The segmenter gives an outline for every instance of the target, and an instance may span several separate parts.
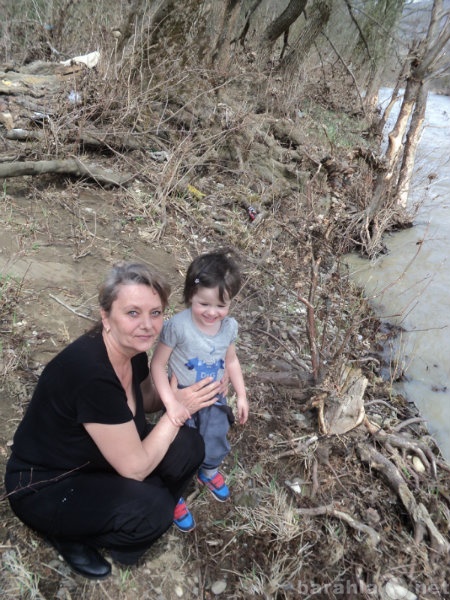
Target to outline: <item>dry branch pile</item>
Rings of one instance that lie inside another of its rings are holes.
[[[137,150],[141,147],[131,135],[112,134],[98,129],[83,116],[80,105],[84,103],[82,95],[78,90],[88,69],[84,63],[67,61],[71,64],[61,64],[38,62],[16,71],[0,71],[0,122],[7,128],[4,138],[7,149],[7,155],[1,158],[0,177],[18,177],[26,175],[54,174],[91,180],[106,186],[125,186],[132,180],[134,175],[130,173],[116,174],[74,155],[80,150],[91,147],[100,152],[107,150]],[[47,154],[54,156],[49,160],[30,160],[34,147],[38,152],[47,147]],[[32,141],[38,142],[38,146],[33,146]],[[13,144],[7,142],[20,142]]]

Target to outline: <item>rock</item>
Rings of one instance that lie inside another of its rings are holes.
[[[302,492],[302,484],[304,483],[300,478],[296,477],[291,481],[289,480],[285,480],[285,483],[293,492],[297,494],[301,494]]]
[[[423,473],[427,470],[425,466],[418,456],[413,456],[412,460],[412,464],[414,468],[414,470],[418,473]]]
[[[376,525],[380,522],[381,518],[377,510],[376,510],[371,507],[369,507],[366,511],[366,519],[368,523],[372,526]]]
[[[218,595],[222,594],[225,590],[227,586],[227,584],[225,580],[217,580],[212,584],[211,589],[211,590],[214,595]]]
[[[417,596],[413,593],[408,590],[398,579],[394,578],[387,582],[383,589],[383,600],[417,600]]]

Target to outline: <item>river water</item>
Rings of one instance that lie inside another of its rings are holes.
[[[424,130],[418,147],[414,176],[408,202],[419,209],[412,228],[385,237],[388,254],[370,262],[355,256],[348,257],[352,279],[363,288],[378,317],[383,321],[400,326],[404,329],[395,348],[395,355],[405,374],[405,380],[395,384],[395,388],[417,406],[446,459],[450,460],[450,200],[450,97],[431,93],[428,98]],[[380,103],[382,107],[390,90],[380,90]]]

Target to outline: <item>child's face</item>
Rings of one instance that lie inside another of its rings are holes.
[[[222,320],[228,315],[231,301],[226,294],[223,302],[221,302],[219,296],[219,287],[209,288],[199,286],[191,301],[192,316],[195,324],[205,333],[214,334],[218,332]]]

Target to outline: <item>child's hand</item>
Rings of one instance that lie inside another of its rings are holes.
[[[243,425],[247,422],[249,413],[249,406],[248,402],[246,398],[239,398],[237,399],[237,403],[238,419],[240,424]]]
[[[179,426],[184,425],[185,421],[191,417],[190,413],[183,404],[177,401],[175,401],[170,404],[171,405],[166,407],[169,418],[174,425]]]

